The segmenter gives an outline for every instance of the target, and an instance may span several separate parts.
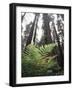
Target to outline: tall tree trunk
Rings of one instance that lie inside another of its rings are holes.
[[[50,25],[49,27],[50,20],[50,16],[49,18],[48,14],[43,14],[43,18],[44,22],[43,26],[44,32],[44,38],[45,44],[47,44],[52,43],[51,34]]]
[[[60,45],[59,37],[58,37],[55,26],[54,25],[54,30],[55,32],[58,45],[58,46],[60,53],[60,61],[59,62],[61,63],[59,63],[62,69],[64,68],[64,58],[61,46]]]
[[[35,15],[35,18],[32,26],[28,37],[27,39],[26,46],[29,44],[34,44],[35,38],[36,30],[38,19],[38,15]]]
[[[29,35],[27,39],[26,46],[30,44],[32,39],[32,38],[34,27],[35,22],[34,24],[35,21],[35,19],[34,21],[30,30],[30,31]]]
[[[35,44],[36,33],[38,20],[39,16],[39,14],[36,14],[35,19],[35,23],[34,21],[35,25],[34,23],[34,28],[32,37],[31,44]]]

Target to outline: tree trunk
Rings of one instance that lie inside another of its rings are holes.
[[[35,15],[35,18],[32,26],[28,37],[27,40],[26,46],[30,44],[34,44],[35,42],[36,29],[38,20],[38,15]]]
[[[35,44],[36,33],[38,20],[39,14],[36,14],[35,18],[34,27],[32,38],[31,43],[32,45]]]
[[[61,60],[59,62],[61,63],[59,63],[62,69],[64,68],[64,57],[62,51],[62,47],[61,49],[59,38],[57,34],[55,26],[54,27],[55,32],[58,45],[58,46],[60,53],[60,58],[59,59]]]
[[[48,14],[43,14],[44,26],[43,24],[44,34],[44,40],[45,44],[47,44],[52,43],[51,34],[50,25],[49,27],[50,20],[50,16],[49,18]]]

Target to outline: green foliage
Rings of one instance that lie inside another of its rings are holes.
[[[35,76],[50,75],[55,75],[62,74],[58,71],[60,71],[60,68],[57,61],[57,45],[56,44],[52,44],[41,46],[40,47],[35,45],[29,44],[31,45],[28,45],[22,54],[22,77],[27,76],[27,77],[30,76]]]

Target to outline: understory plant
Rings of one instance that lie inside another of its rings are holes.
[[[49,76],[54,75],[58,75],[63,74],[63,72],[60,67],[58,63],[58,58],[57,60],[58,55],[57,50],[58,50],[58,46],[57,45],[52,43],[53,44],[43,45],[45,46],[41,45],[43,46],[38,46],[30,44],[27,46],[26,47],[24,51],[22,53],[22,58],[21,56],[22,62],[22,66],[21,64],[22,68],[22,77],[26,77],[37,76],[44,76],[48,75]]]

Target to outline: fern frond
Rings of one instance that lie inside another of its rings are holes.
[[[51,76],[53,74],[53,70],[56,70],[57,72],[57,74],[60,68],[57,61],[57,52],[56,54],[57,45],[55,44],[50,44],[42,46],[39,47],[39,46],[29,44],[24,51],[24,53],[22,53],[22,76],[32,76],[45,75],[49,75],[51,74],[47,71],[50,70],[52,71]]]

